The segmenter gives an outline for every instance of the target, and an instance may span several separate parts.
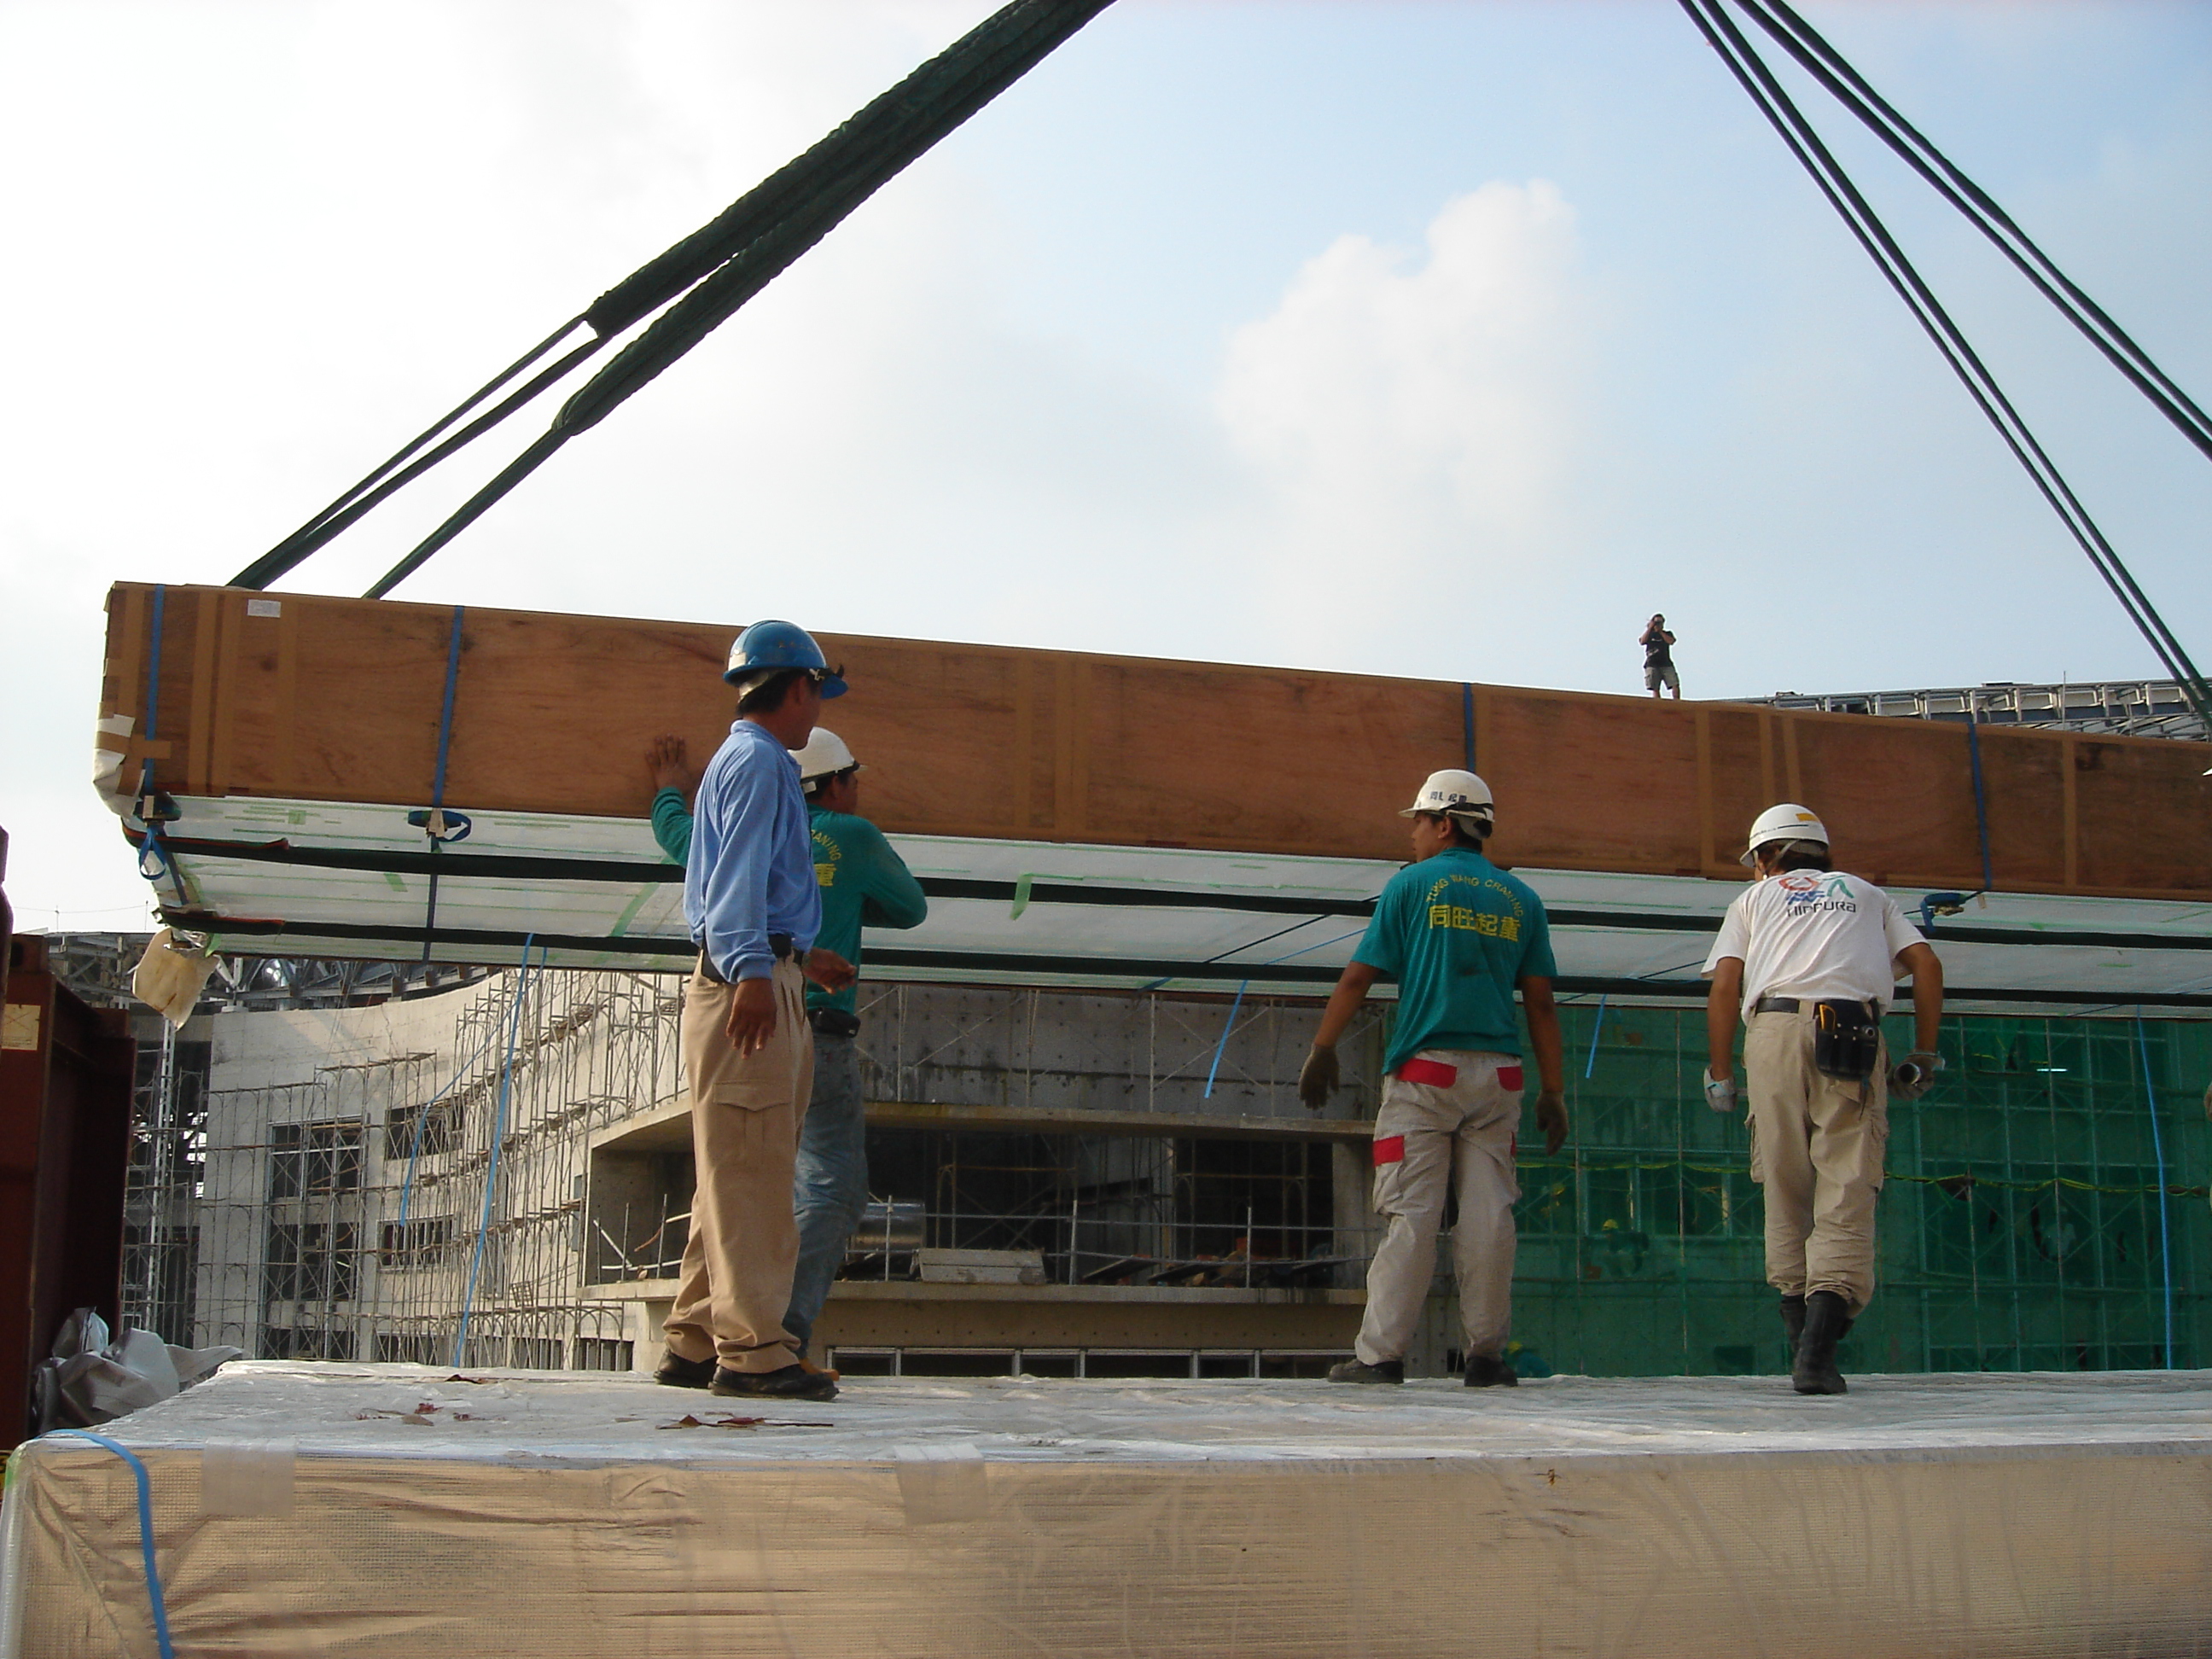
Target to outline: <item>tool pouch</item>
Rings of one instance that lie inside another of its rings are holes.
[[[1881,1026],[1866,1003],[1845,1000],[1823,1000],[1815,1004],[1814,1068],[1825,1076],[1848,1081],[1863,1081],[1873,1077],[1881,1054]]]

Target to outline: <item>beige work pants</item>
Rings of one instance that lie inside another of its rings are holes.
[[[1814,1069],[1814,1006],[1807,1000],[1794,1012],[1755,1012],[1747,1028],[1744,1052],[1749,1109],[1752,1178],[1764,1188],[1768,1281],[1786,1296],[1829,1291],[1844,1297],[1854,1317],[1870,1300],[1875,1286],[1876,1202],[1883,1179],[1887,1133],[1887,1048],[1879,1054],[1874,1076],[1863,1082],[1832,1079]]]
[[[1494,1357],[1501,1352],[1510,1329],[1510,1293],[1516,1241],[1512,1206],[1520,1195],[1515,1170],[1515,1139],[1522,1109],[1522,1063],[1515,1056],[1470,1051],[1430,1050],[1400,1069],[1438,1079],[1419,1082],[1397,1074],[1387,1079],[1375,1129],[1373,1206],[1389,1222],[1368,1273],[1366,1309],[1354,1352],[1367,1364],[1403,1358],[1413,1340],[1434,1270],[1437,1237],[1449,1186],[1455,1188],[1459,1212],[1453,1234],[1453,1254],[1466,1353]]]
[[[797,1346],[781,1322],[790,1300],[799,1243],[793,1196],[797,1139],[812,1084],[812,1032],[805,1018],[803,975],[793,961],[778,960],[772,974],[778,1021],[768,1045],[750,1055],[739,1056],[725,1031],[736,988],[694,974],[685,988],[679,1042],[690,1109],[696,1183],[679,1287],[664,1331],[669,1352],[689,1361],[713,1358],[731,1371],[769,1372],[797,1362]]]

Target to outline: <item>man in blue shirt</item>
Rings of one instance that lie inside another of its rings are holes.
[[[805,1364],[811,1334],[867,1204],[866,1130],[857,1043],[860,1025],[854,988],[836,991],[813,985],[806,991],[807,1017],[814,1034],[814,1073],[799,1139],[793,1198],[799,1241],[791,1304],[782,1320]],[[912,929],[926,921],[928,904],[921,887],[878,828],[859,815],[860,766],[842,739],[819,726],[796,757],[811,820],[814,866],[822,900],[821,945],[860,967],[863,927]],[[655,839],[672,860],[687,863],[694,822],[684,793],[692,783],[682,738],[659,738],[646,759],[658,787],[652,810]]]
[[[1555,973],[1544,905],[1532,889],[1491,863],[1480,850],[1493,825],[1491,790],[1470,771],[1434,773],[1401,817],[1411,818],[1414,860],[1386,884],[1368,930],[1332,995],[1298,1085],[1306,1105],[1319,1110],[1340,1080],[1335,1047],[1373,984],[1387,974],[1400,984],[1374,1134],[1374,1207],[1389,1223],[1368,1272],[1368,1304],[1352,1358],[1330,1369],[1332,1382],[1398,1384],[1434,1270],[1435,1243],[1448,1188],[1455,1188],[1459,1212],[1452,1239],[1468,1387],[1516,1384],[1517,1377],[1504,1357],[1515,1253],[1516,1139],[1524,1084],[1514,990],[1520,991],[1541,1080],[1535,1115],[1553,1155],[1566,1138],[1561,1036],[1551,987]]]
[[[684,995],[679,1041],[691,1111],[696,1182],[679,1287],[665,1328],[666,1353],[656,1379],[726,1395],[834,1398],[835,1379],[804,1368],[781,1318],[789,1304],[799,1240],[791,1200],[799,1118],[810,1093],[814,1049],[804,1006],[807,978],[835,991],[852,983],[851,964],[816,945],[822,914],[805,805],[793,752],[807,743],[823,701],[847,689],[811,636],[787,622],[751,625],[733,645],[726,679],[738,688],[738,719],[700,781],[684,890],[685,918],[701,955]]]

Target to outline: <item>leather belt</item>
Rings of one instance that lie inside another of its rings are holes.
[[[1879,1016],[1879,1007],[1871,1001],[1854,999],[1833,999],[1801,1000],[1796,998],[1772,995],[1760,997],[1753,1006],[1753,1013],[1796,1013],[1803,1006],[1811,1006],[1813,1001],[1831,1001],[1846,1003],[1868,1009],[1870,1013]]]
[[[810,1009],[807,1014],[809,1024],[817,1034],[838,1037],[849,1037],[856,1036],[860,1025],[857,1014],[847,1010],[826,1006]]]
[[[698,973],[709,982],[719,986],[731,983],[720,974],[708,954],[702,948],[698,957]],[[790,935],[777,933],[769,935],[769,943],[775,957],[779,960],[787,960],[793,957],[793,942]]]

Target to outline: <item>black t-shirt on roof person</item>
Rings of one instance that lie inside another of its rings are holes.
[[[1671,645],[1673,636],[1660,622],[1656,621],[1648,626],[1641,639],[1645,653],[1646,669],[1671,666]]]

